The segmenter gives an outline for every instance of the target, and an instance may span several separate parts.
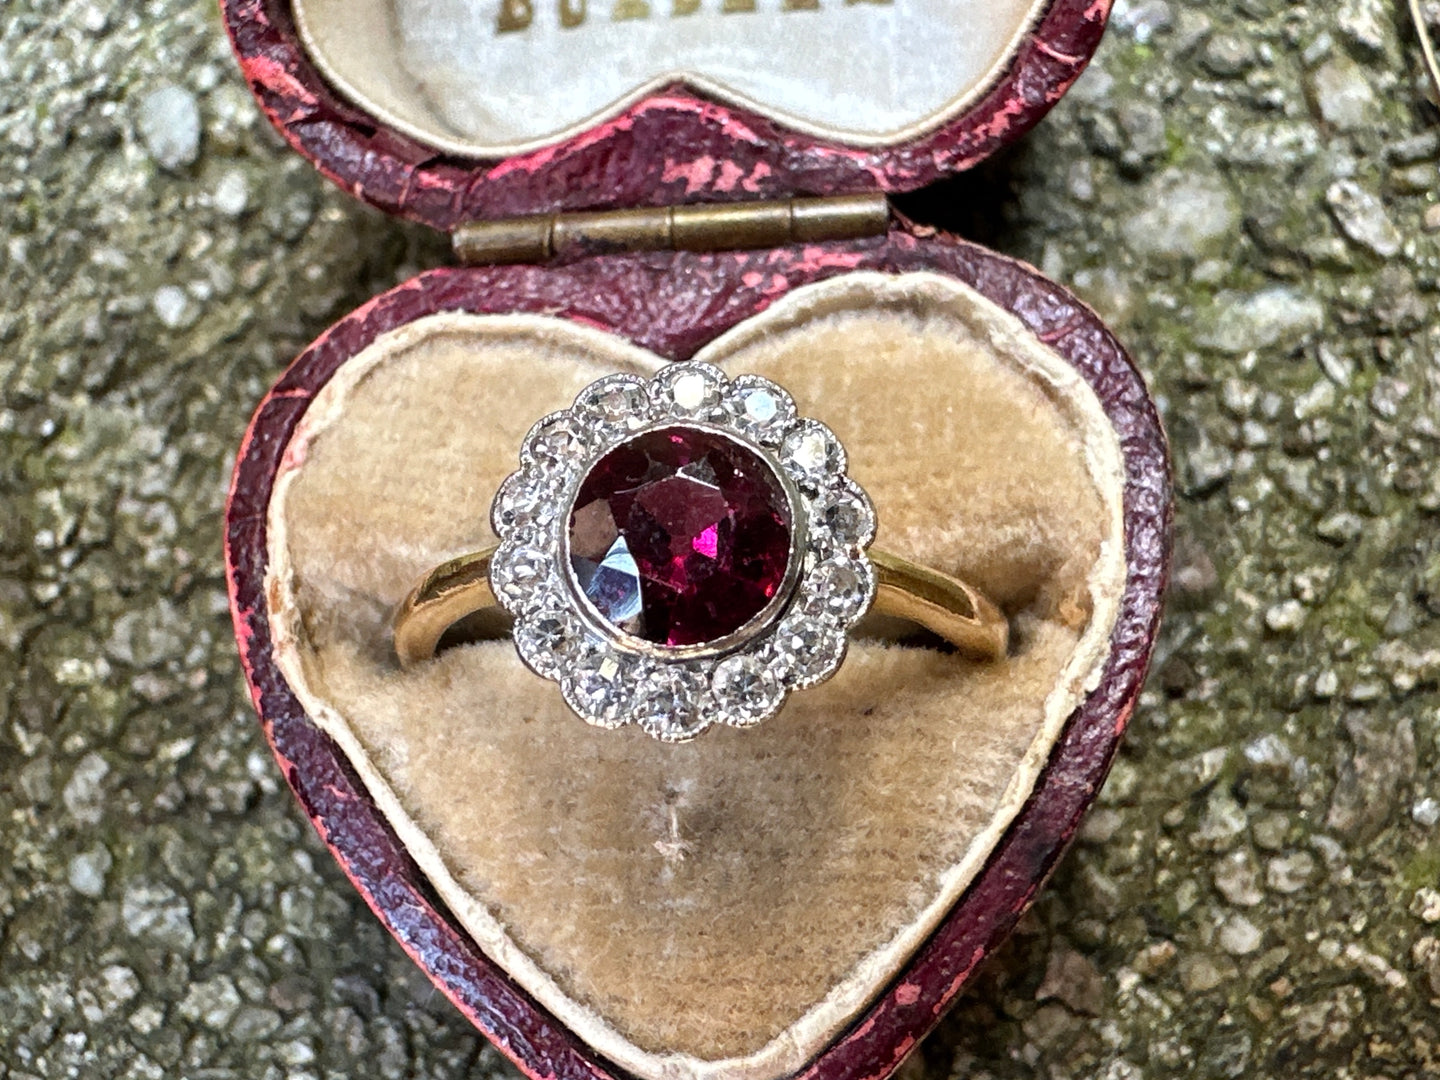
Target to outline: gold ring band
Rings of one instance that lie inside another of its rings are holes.
[[[906,619],[945,639],[961,653],[977,660],[997,660],[1005,655],[1008,644],[1008,624],[1002,612],[977,589],[959,579],[888,553],[871,550],[868,556],[876,572],[876,597],[872,613]],[[394,622],[394,647],[402,667],[410,667],[433,657],[445,633],[462,620],[499,608],[488,578],[494,546],[444,562],[427,573],[399,607]]]

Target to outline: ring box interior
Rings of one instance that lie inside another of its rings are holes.
[[[749,252],[603,254],[558,266],[436,270],[379,298],[322,335],[262,403],[240,456],[227,519],[227,558],[237,632],[261,718],[296,791],[355,884],[436,983],[531,1076],[619,1074],[651,1079],[882,1075],[897,1066],[1035,894],[1102,778],[1135,700],[1155,631],[1168,551],[1169,491],[1163,435],[1141,380],[1095,315],[1029,267],[900,221],[884,236]],[[1064,91],[1090,53],[1053,57],[1056,39],[1092,48],[1108,4],[1056,0],[840,2],[443,0],[226,0],[226,21],[258,98],[296,146],[366,200],[448,229],[475,207],[516,212],[759,195],[904,188],[984,147],[1001,115],[1010,139]],[[881,624],[853,640],[841,672],[754,730],[717,729],[684,746],[584,726],[503,641],[469,643],[402,672],[389,637],[394,608],[424,570],[491,542],[489,503],[530,425],[602,375],[694,358],[773,379],[836,432],[880,517],[879,546],[970,581],[998,603],[1012,626],[1010,655],[986,665]],[[842,45],[865,62],[835,65]]]
[[[294,0],[294,17],[306,49],[332,86],[394,130],[455,155],[491,160],[538,149],[585,132],[677,81],[719,100],[761,113],[786,128],[859,147],[888,147],[925,135],[963,112],[998,79],[1046,6],[1046,0],[858,2],[676,4],[672,0],[488,3],[471,0]],[[835,62],[858,45],[861,51],[851,62]]]

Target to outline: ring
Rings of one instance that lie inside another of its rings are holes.
[[[519,468],[502,483],[492,502],[491,523],[500,544],[446,562],[428,572],[400,606],[394,621],[394,649],[403,668],[432,658],[448,635],[495,636],[508,612],[518,656],[534,673],[557,682],[570,709],[592,725],[611,729],[633,723],[665,742],[686,741],[713,724],[749,727],[776,714],[790,692],[821,684],[840,669],[850,629],[869,611],[914,621],[974,659],[995,660],[1006,654],[1009,624],[994,602],[960,579],[870,548],[878,522],[869,497],[848,475],[845,451],[829,427],[798,415],[791,396],[774,382],[749,374],[730,379],[712,364],[672,363],[651,379],[625,374],[605,376],[582,390],[571,408],[540,419],[523,440]]]

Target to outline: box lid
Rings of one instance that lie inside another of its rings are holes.
[[[1111,0],[413,0],[221,0],[225,23],[252,90],[283,136],[327,176],[370,205],[448,231],[467,221],[557,211],[911,190],[974,165],[1021,136],[1056,103],[1082,71],[1101,39]]]

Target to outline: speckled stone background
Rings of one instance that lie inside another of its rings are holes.
[[[1440,126],[1402,5],[1376,0],[1122,0],[1096,66],[1021,149],[905,206],[1033,261],[1092,300],[1133,349],[1168,417],[1180,489],[1174,593],[1152,680],[1121,759],[1076,849],[1012,944],[905,1070],[905,1078],[1425,1077],[1440,1070],[1440,445],[1440,172]],[[325,326],[378,291],[448,257],[444,241],[359,208],[278,143],[242,86],[209,0],[117,4],[9,0],[0,19],[0,271],[0,1028],[0,1077],[373,1078],[514,1075],[419,974],[358,900],[283,790],[241,687],[220,571],[220,514],[232,456],[253,405],[290,357]]]

